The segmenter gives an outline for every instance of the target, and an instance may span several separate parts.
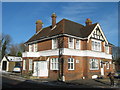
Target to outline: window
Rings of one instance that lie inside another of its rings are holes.
[[[32,59],[29,59],[29,70],[32,70]]]
[[[74,70],[74,59],[73,58],[69,58],[68,61],[68,70]]]
[[[90,70],[98,70],[99,68],[98,64],[98,60],[96,59],[90,59]]]
[[[97,51],[101,51],[101,43],[97,41],[92,41],[92,50]]]
[[[106,63],[106,68],[109,69],[109,62]]]
[[[29,45],[29,52],[32,52],[33,50],[33,45]]]
[[[69,43],[68,41],[69,48],[75,49],[74,48],[74,39],[70,37],[69,36],[69,41],[68,39]]]
[[[76,49],[80,49],[80,40],[76,39]]]
[[[26,60],[23,60],[23,70],[26,70]]]
[[[109,53],[109,46],[105,46],[105,49],[106,53]]]
[[[29,52],[37,52],[37,43],[29,45]]]
[[[59,65],[58,59],[59,58],[52,58],[51,61],[51,70],[59,70],[59,66],[58,63]]]
[[[52,39],[52,49],[56,49],[57,47],[57,38],[53,38],[55,39]]]
[[[35,43],[34,46],[34,52],[37,52],[38,47],[37,49],[37,43]]]

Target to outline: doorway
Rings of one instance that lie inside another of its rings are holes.
[[[105,64],[101,63],[101,75],[104,76],[104,65]]]
[[[6,70],[7,68],[7,61],[3,61],[2,68],[2,70]]]
[[[34,71],[33,76],[46,77],[48,76],[48,68],[47,61],[35,61],[34,64]]]

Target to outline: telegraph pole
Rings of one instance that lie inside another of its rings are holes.
[[[58,40],[58,44],[59,54],[58,59],[59,65],[58,63],[59,71],[58,73],[59,81],[62,81],[63,73],[63,60],[64,62],[62,55],[63,57],[62,53],[63,55],[63,46],[64,38],[63,37],[59,37]]]

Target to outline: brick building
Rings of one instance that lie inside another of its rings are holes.
[[[22,73],[26,75],[29,71],[33,71],[32,76],[42,78],[49,78],[55,80],[59,79],[64,81],[67,80],[72,80],[79,79],[84,78],[82,79],[91,78],[95,78],[99,76],[107,77],[105,76],[109,73],[107,72],[113,71],[112,54],[112,46],[108,41],[99,23],[94,23],[93,25],[91,19],[86,19],[85,26],[81,24],[65,19],[63,19],[57,23],[56,22],[56,17],[57,17],[55,13],[53,13],[51,17],[52,19],[52,25],[44,28],[42,28],[42,24],[43,24],[41,20],[36,21],[36,32],[25,44],[28,46],[23,54],[23,68]]]

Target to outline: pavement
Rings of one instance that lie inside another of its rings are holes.
[[[11,78],[12,79],[22,81],[20,82],[25,81],[35,83],[46,84],[44,85],[48,84],[50,87],[50,85],[52,86],[56,86],[60,87],[58,86],[65,88],[63,87],[76,88],[74,87],[79,88],[120,88],[120,82],[119,84],[120,80],[116,79],[118,80],[115,80],[115,86],[110,86],[110,83],[109,79],[82,79],[69,81],[63,82],[57,81],[53,81],[49,79],[29,79],[22,77],[21,76],[21,75],[17,73],[16,75],[16,73],[4,72],[3,70],[2,75],[4,77]]]

